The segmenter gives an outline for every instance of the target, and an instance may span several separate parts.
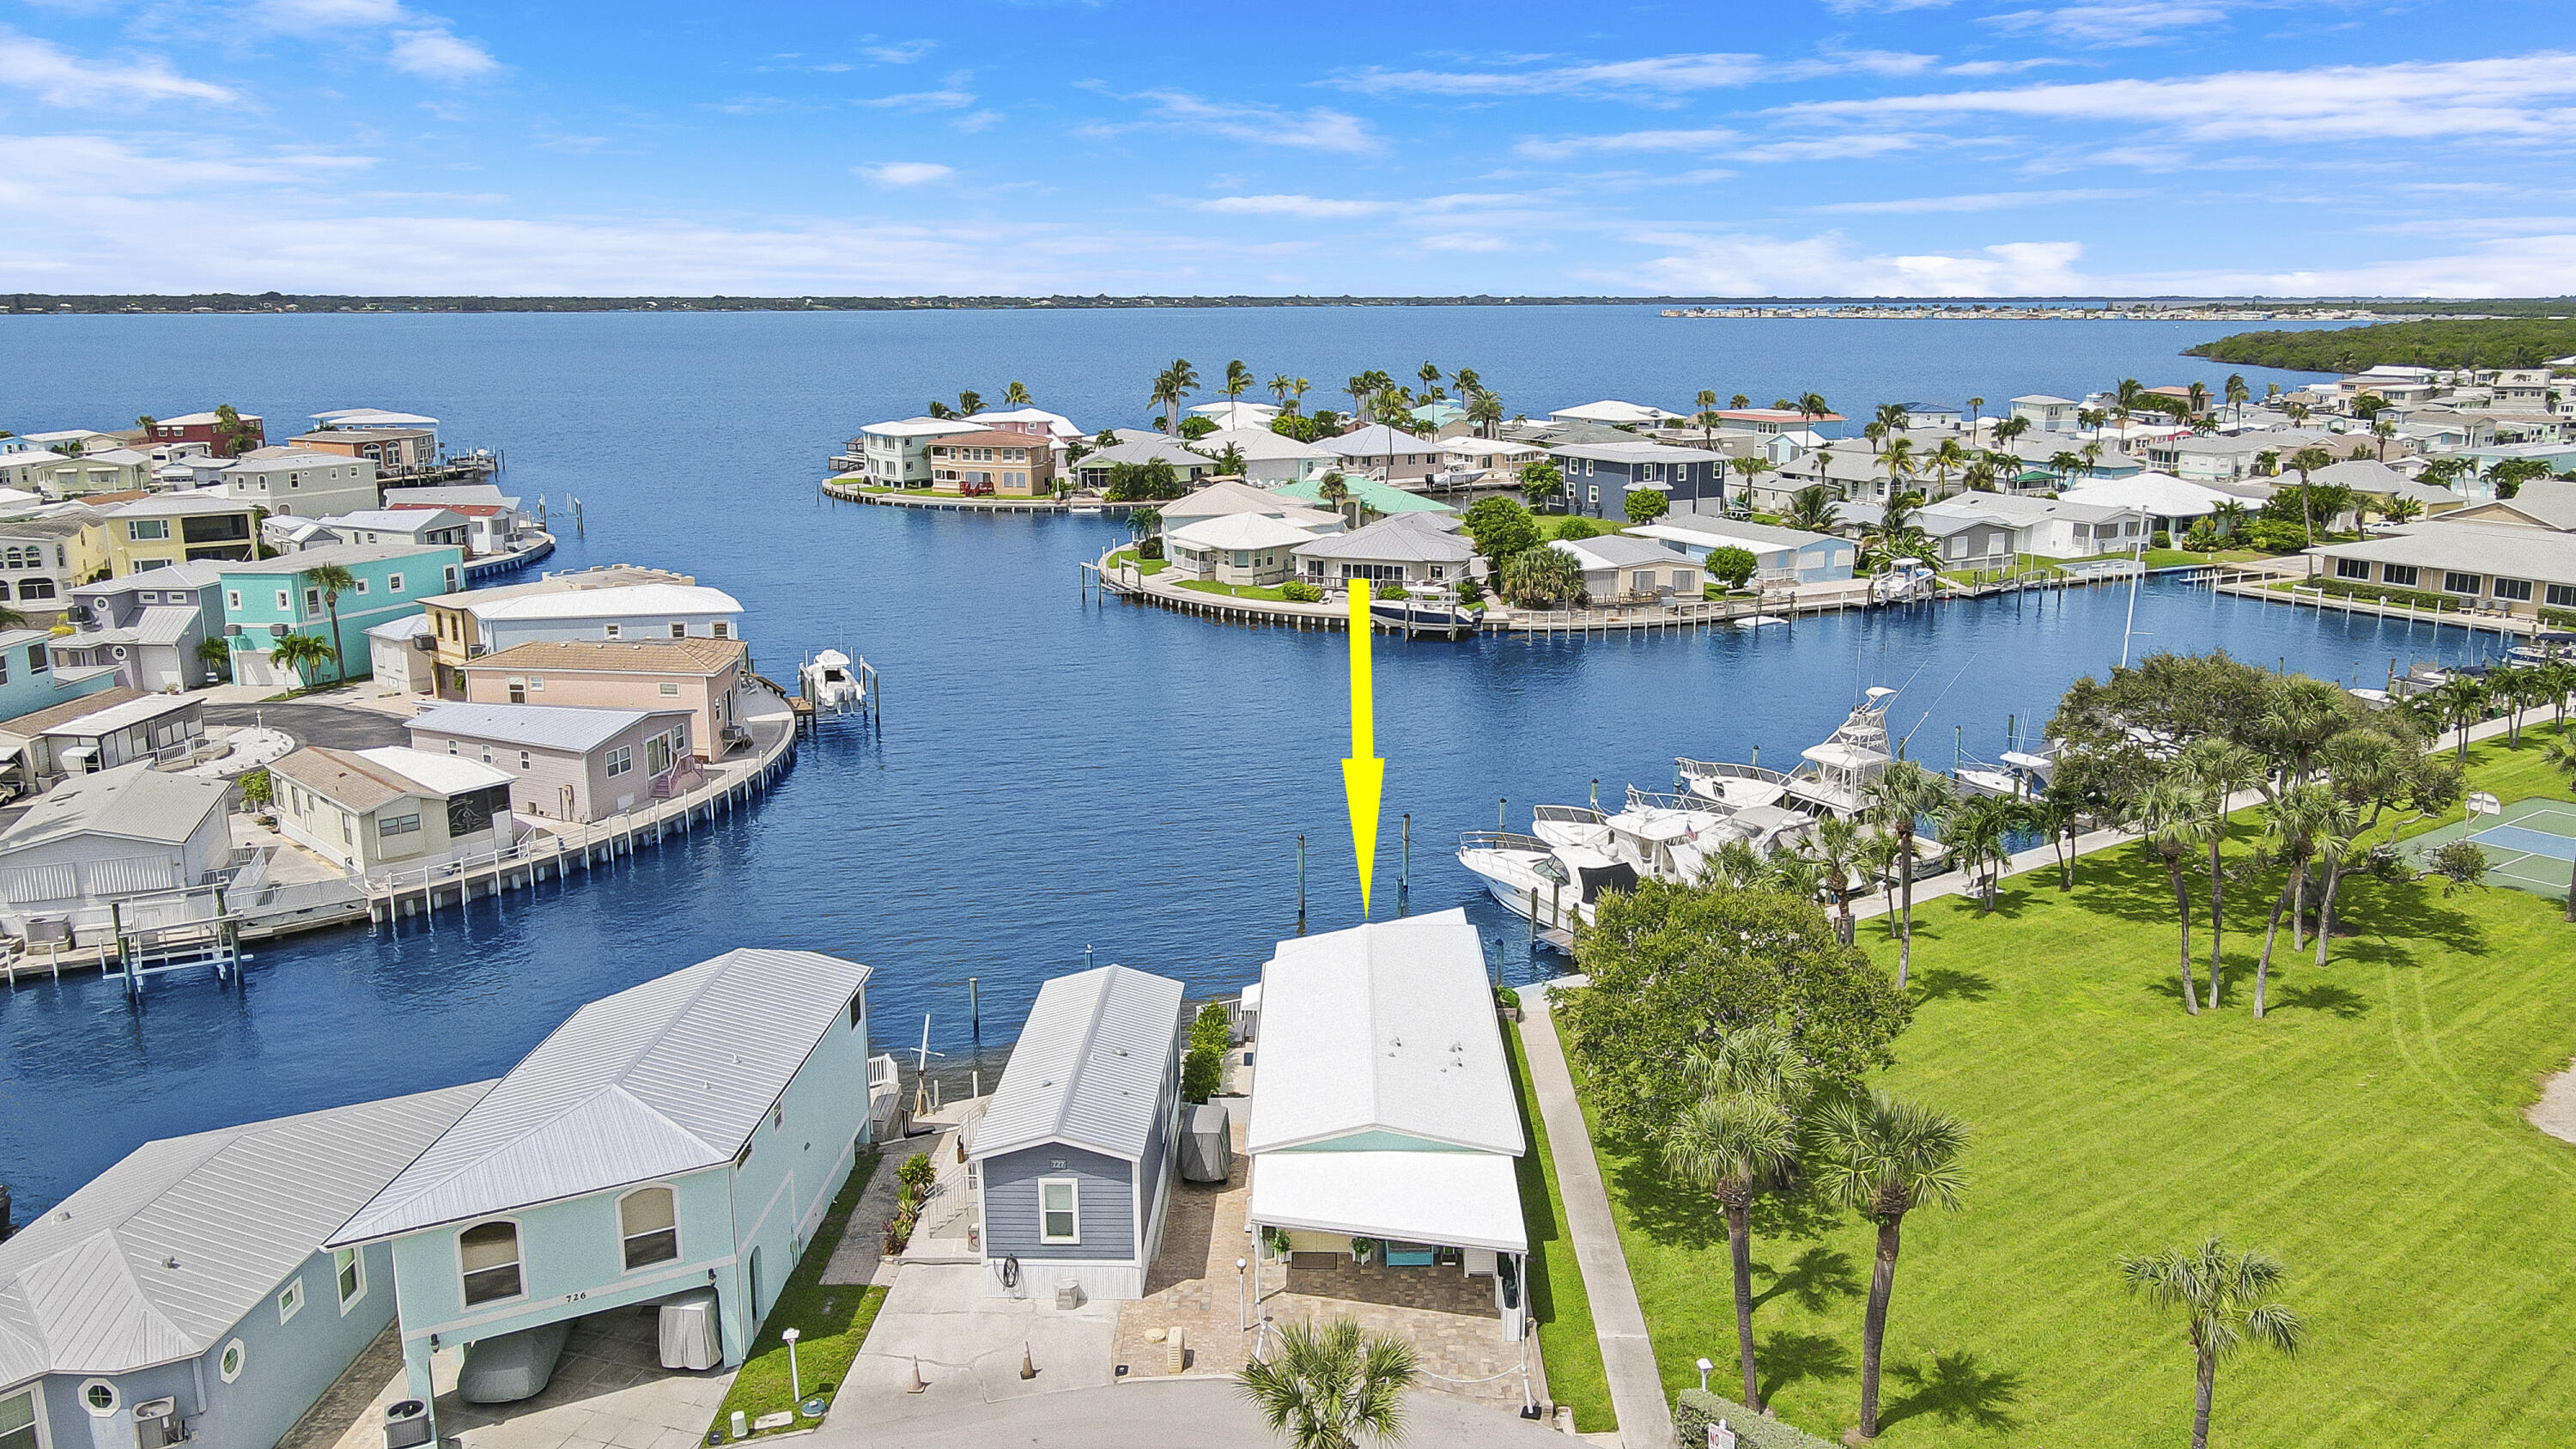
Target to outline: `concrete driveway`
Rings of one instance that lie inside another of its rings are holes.
[[[1043,1446],[1047,1449],[1207,1449],[1211,1446],[1283,1446],[1227,1380],[1184,1378],[1134,1381],[977,1405],[955,1403],[936,1415],[913,1414],[872,1395],[859,1413],[836,1413],[812,1438],[817,1449],[1004,1449],[1008,1446]],[[1449,1449],[1449,1445],[1496,1449],[1562,1449],[1575,1441],[1542,1425],[1445,1395],[1418,1391],[1406,1397],[1405,1449]]]
[[[981,1293],[986,1270],[980,1263],[903,1263],[865,1343],[836,1396],[833,1419],[881,1419],[944,1416],[981,1405],[1113,1384],[1117,1304],[1090,1302],[1070,1311],[1056,1310],[1051,1300],[988,1298]],[[906,1392],[916,1359],[928,1389],[917,1396]],[[1024,1349],[1040,1371],[1034,1379],[1020,1378]]]

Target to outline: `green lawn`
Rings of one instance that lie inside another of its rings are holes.
[[[1611,534],[1630,526],[1624,518],[1593,518],[1587,515],[1563,514],[1537,514],[1532,519],[1538,525],[1541,541],[1552,540],[1560,536],[1567,525],[1579,518],[1596,529],[1600,535]]]
[[[1141,564],[1141,576],[1148,577],[1156,575],[1169,566],[1169,559],[1146,559],[1140,561],[1134,549],[1119,550],[1110,556],[1109,566],[1113,571],[1129,565]]]
[[[1507,1024],[1503,1032],[1531,1148],[1518,1161],[1519,1188],[1531,1250],[1528,1260],[1530,1302],[1552,1401],[1571,1406],[1579,1432],[1615,1430],[1616,1422],[1588,1295],[1564,1221],[1562,1198],[1541,1112],[1530,1079],[1525,1052],[1517,1030]]]
[[[2126,1297],[2115,1268],[2119,1254],[2189,1243],[2210,1230],[2281,1257],[2310,1341],[2296,1361],[2251,1352],[2220,1371],[2213,1441],[2228,1446],[2576,1444],[2576,1300],[2564,1283],[2576,1246],[2576,1149],[2528,1127],[2519,1113],[2576,1050],[2576,1005],[2566,987],[2576,939],[2554,902],[2504,888],[2443,896],[2438,883],[2348,884],[2329,966],[2276,953],[2268,1018],[2250,1019],[2251,972],[2278,874],[2251,871],[2232,887],[2223,1008],[2192,1019],[2177,1004],[2173,907],[2163,873],[2124,848],[2082,862],[2073,894],[2060,894],[2049,871],[2013,879],[1992,917],[1948,900],[1919,912],[1914,984],[1921,1005],[1884,1085],[1958,1114],[1972,1129],[1965,1211],[1908,1219],[1889,1329],[1881,1436],[1888,1445],[2170,1446],[2187,1434],[2192,1366],[2180,1323]],[[1764,1382],[1782,1418],[1829,1437],[1856,1423],[1859,1331],[1873,1235],[1854,1217],[1769,1207],[1756,1219],[1757,1333]],[[1722,1222],[1631,1142],[1601,1154],[1668,1390],[1695,1383],[1694,1358],[1730,1359],[1734,1338]],[[2569,794],[2539,760],[2539,730],[2519,749],[2473,748],[2473,783],[2508,797]],[[1886,932],[1871,924],[1862,941],[1893,965]]]
[[[1277,586],[1231,586],[1207,580],[1186,580],[1179,585],[1185,589],[1243,599],[1276,602],[1288,601],[1283,591]]]
[[[779,1335],[790,1326],[800,1331],[796,1364],[804,1395],[830,1397],[857,1354],[883,1302],[886,1290],[880,1287],[821,1283],[820,1276],[843,1236],[843,1228],[879,1162],[874,1152],[862,1157],[828,1211],[824,1224],[790,1275],[710,1427],[712,1431],[727,1431],[732,1413],[741,1410],[751,1422],[768,1413],[793,1410],[787,1349]],[[810,1429],[816,1421],[799,1418],[798,1425]]]

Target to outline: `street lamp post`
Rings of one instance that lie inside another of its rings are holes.
[[[1711,1359],[1704,1357],[1697,1359],[1695,1365],[1698,1371],[1700,1382],[1699,1386],[1702,1392],[1707,1391],[1709,1374],[1714,1366]]]
[[[796,1352],[796,1345],[800,1335],[799,1330],[791,1327],[784,1330],[781,1337],[786,1346],[789,1359],[791,1382],[791,1400],[800,1403],[802,1399],[800,1378]],[[1705,1379],[1705,1370],[1703,1370],[1703,1388]]]

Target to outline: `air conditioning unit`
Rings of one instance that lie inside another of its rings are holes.
[[[176,1416],[176,1402],[174,1397],[165,1397],[136,1405],[133,1416],[139,1421],[152,1421],[170,1418]]]

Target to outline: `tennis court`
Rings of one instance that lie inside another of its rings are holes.
[[[2486,851],[2491,882],[2563,900],[2569,887],[2571,865],[2576,865],[2576,805],[2539,796],[2507,803],[2498,815],[2477,815],[2464,822],[2454,822],[2405,843],[2419,867],[2439,846],[2464,838]]]

